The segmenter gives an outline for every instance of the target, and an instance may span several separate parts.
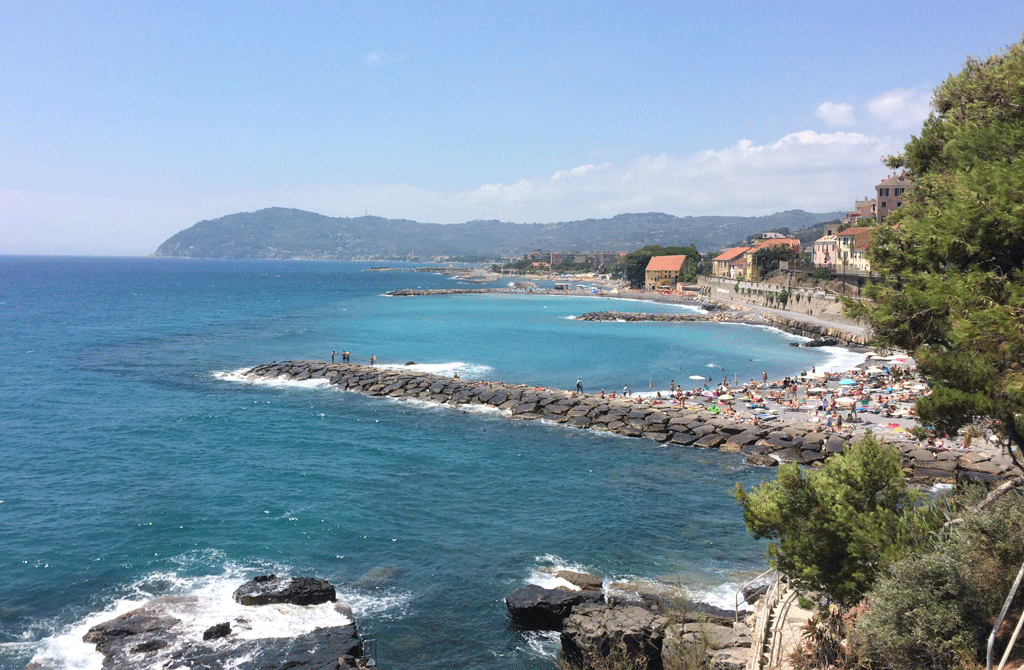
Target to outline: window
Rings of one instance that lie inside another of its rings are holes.
[[[880,205],[882,208],[886,208],[887,204],[886,201],[882,201],[880,204]]]
[[[878,191],[878,195],[881,196],[888,196],[889,194],[889,188],[885,187],[887,188],[879,188]]]
[[[901,187],[902,188],[894,188],[894,196],[901,196],[904,192],[905,189]]]

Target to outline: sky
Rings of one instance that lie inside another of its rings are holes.
[[[147,256],[173,234],[202,220],[275,206],[299,208],[331,216],[377,215],[439,224],[492,219],[521,223],[579,220],[633,212],[755,216],[793,209],[821,212],[847,210],[890,173],[880,158],[898,152],[928,117],[931,92],[971,56],[984,59],[1023,39],[1024,5],[1018,0],[905,0],[899,3],[849,0],[623,2],[538,0],[445,2],[210,0],[195,2],[5,0],[0,6],[0,254]]]

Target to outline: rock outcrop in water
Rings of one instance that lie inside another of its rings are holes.
[[[338,388],[371,396],[419,400],[450,405],[486,405],[506,412],[510,418],[518,420],[546,420],[575,428],[610,432],[623,436],[646,439],[667,447],[686,447],[744,453],[757,464],[772,465],[782,462],[795,462],[814,467],[859,436],[824,432],[819,424],[798,424],[754,425],[703,410],[668,403],[654,404],[629,398],[603,398],[598,395],[496,382],[462,380],[409,370],[316,361],[286,361],[256,366],[245,373],[250,378],[324,379]],[[913,480],[952,482],[960,477],[989,482],[1002,480],[1014,470],[1010,457],[978,452],[957,452],[926,448],[910,440],[893,443],[903,454],[904,475]]]
[[[312,605],[336,601],[336,588],[325,580],[299,577],[279,578],[274,575],[256,576],[238,588],[233,595],[234,600],[242,605],[253,606],[276,604]]]
[[[691,659],[721,670],[742,670],[750,653],[751,641],[750,629],[745,622],[736,621],[734,612],[722,610],[706,604],[679,600],[661,588],[646,590],[635,584],[611,584],[607,602],[602,591],[573,590],[565,587],[549,589],[534,585],[521,588],[506,598],[511,625],[524,630],[559,631],[563,657],[571,665],[582,668],[609,667],[616,660],[628,661],[631,667],[659,670],[665,666],[684,667],[697,664],[674,664],[671,659]]]
[[[103,657],[103,670],[134,670],[145,667],[159,667],[167,670],[202,667],[206,670],[257,670],[265,668],[290,668],[296,670],[333,670],[359,667],[363,654],[362,641],[354,624],[322,627],[307,633],[294,636],[250,639],[235,634],[249,624],[245,616],[210,626],[200,635],[193,623],[180,618],[180,613],[197,610],[197,596],[169,596],[155,599],[137,609],[91,628],[82,640],[94,644]],[[334,601],[321,599],[329,592],[333,597],[334,587],[324,580],[281,579],[272,578],[246,583],[236,593],[236,601],[241,602],[238,592],[255,590],[269,596],[268,603],[295,603],[312,599],[321,602]],[[338,604],[339,612],[348,617],[349,610]],[[42,666],[31,665],[29,670],[41,670]]]

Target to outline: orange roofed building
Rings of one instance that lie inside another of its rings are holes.
[[[792,248],[799,257],[801,246],[799,240],[792,238],[765,238],[756,240],[751,246],[735,247],[727,250],[713,259],[712,271],[714,275],[736,279],[757,280],[756,269],[752,258],[756,252],[764,248],[779,246],[786,246]]]
[[[682,273],[687,257],[683,255],[674,255],[670,256],[655,256],[651,258],[645,270],[645,286],[647,290],[653,290],[664,287],[674,289]]]

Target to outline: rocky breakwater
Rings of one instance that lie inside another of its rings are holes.
[[[609,311],[586,313],[574,318],[578,321],[610,321],[633,322],[695,322],[718,321],[734,321],[738,318],[727,313],[640,313]]]
[[[338,388],[377,397],[413,399],[450,405],[483,405],[497,408],[516,420],[545,420],[574,428],[608,432],[648,440],[665,447],[686,447],[744,453],[754,465],[774,466],[781,462],[795,462],[810,466],[820,465],[830,455],[843,452],[846,444],[861,437],[868,424],[852,424],[858,427],[843,433],[825,432],[819,423],[783,423],[777,419],[756,425],[695,406],[665,402],[658,404],[630,397],[611,398],[593,394],[496,382],[462,380],[399,368],[305,361],[285,361],[256,366],[243,373],[247,378],[324,379]],[[1012,474],[1012,461],[1007,457],[980,452],[956,452],[922,448],[918,442],[909,437],[894,443],[902,452],[906,477],[924,482],[951,481],[961,477],[994,482]]]
[[[767,324],[784,331],[801,336],[810,338],[817,343],[844,346],[867,346],[870,342],[870,338],[866,335],[859,335],[841,327],[812,323],[765,312],[762,316]]]
[[[402,289],[386,292],[385,295],[395,297],[425,296],[434,295],[480,294],[497,292],[496,289],[483,288],[475,289],[454,288],[450,289]]]
[[[198,596],[169,596],[158,598],[134,610],[91,628],[82,639],[103,654],[103,670],[134,670],[147,667],[158,667],[163,669],[188,668],[254,670],[261,668],[292,668],[298,670],[328,670],[363,667],[363,646],[347,606],[336,603],[335,588],[326,581],[308,578],[281,578],[267,574],[242,585],[234,592],[234,600],[239,606],[230,619],[212,624],[202,621],[209,616]],[[324,612],[317,612],[317,620],[331,623],[308,632],[286,637],[280,636],[280,630],[293,628],[284,617],[305,618],[309,613],[299,608],[323,607]],[[256,621],[262,621],[269,635],[259,636]],[[270,611],[259,611],[264,605],[278,605]],[[31,665],[28,670],[42,670],[42,666]]]
[[[678,598],[667,588],[618,583],[609,584],[606,596],[599,576],[560,570],[554,576],[568,582],[569,586],[547,589],[534,584],[520,589],[505,598],[511,625],[521,630],[546,630],[560,632],[562,657],[571,665],[582,668],[610,667],[614,662],[622,662],[623,666],[659,670],[693,667],[712,667],[722,670],[740,670],[745,666],[751,648],[751,631],[747,623],[734,620],[734,614],[711,606]]]

